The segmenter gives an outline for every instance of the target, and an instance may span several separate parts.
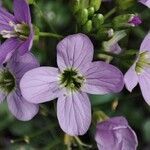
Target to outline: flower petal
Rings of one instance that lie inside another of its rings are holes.
[[[16,17],[17,21],[22,22],[24,22],[28,24],[31,24],[31,18],[29,6],[27,0],[14,0],[14,11],[15,19]]]
[[[124,76],[124,80],[126,88],[128,89],[128,91],[132,92],[133,88],[138,84],[138,77],[135,70],[135,64],[131,66]]]
[[[19,47],[20,43],[18,40],[19,39],[16,39],[12,38],[14,39],[10,38],[12,39],[7,39],[0,47],[0,64],[1,64],[5,63],[9,58],[10,60],[10,58],[15,50]]]
[[[11,70],[12,73],[14,74],[18,81],[19,82],[23,75],[28,71],[35,68],[39,67],[40,65],[38,61],[32,53],[28,52],[29,53],[26,53],[22,56],[18,55],[20,54],[15,53],[11,58],[7,65],[7,69],[8,67],[10,71]]]
[[[18,119],[23,121],[27,121],[32,119],[38,112],[39,108],[39,106],[28,102],[23,98],[19,90],[16,91],[8,95],[7,100],[9,109],[14,116]]]
[[[150,69],[145,70],[142,74],[141,74],[137,77],[139,77],[139,83],[142,93],[143,96],[148,105],[150,105],[150,91],[149,93],[150,85]]]
[[[148,33],[145,37],[143,41],[142,42],[141,46],[140,47],[140,52],[145,51],[150,51],[150,33]]]
[[[87,68],[86,65],[92,61],[93,57],[93,45],[90,40],[86,35],[79,33],[80,34],[76,34],[68,36],[61,41],[57,46],[57,62],[60,69],[61,70],[65,70],[63,69],[68,68],[73,67],[82,71]]]
[[[58,97],[60,90],[59,91],[58,78],[58,73],[59,73],[57,68],[47,67],[40,67],[29,71],[23,76],[20,82],[20,86],[23,97],[28,101],[32,103],[41,103],[52,100]]]
[[[150,0],[139,0],[139,2],[140,2],[144,5],[150,8]]]
[[[85,76],[86,80],[85,79],[85,84],[82,89],[82,91],[92,94],[105,94],[113,92],[120,92],[122,89],[124,85],[123,80],[123,76],[120,70],[113,66],[104,62],[98,61],[92,63],[87,71],[84,76]]]
[[[86,133],[90,125],[91,121],[91,105],[88,97],[86,93],[72,93],[72,94],[65,96],[60,96],[57,102],[57,115],[59,122],[60,125],[63,131],[70,135],[82,135]]]
[[[12,30],[12,27],[10,27],[9,23],[13,21],[14,23],[15,19],[14,16],[1,7],[0,8],[0,31],[5,30]]]

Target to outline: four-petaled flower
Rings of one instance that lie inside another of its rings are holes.
[[[95,62],[92,62],[94,50],[93,49],[93,45],[90,40],[86,35],[82,34],[77,34],[68,36],[60,42],[57,46],[57,62],[59,69],[51,67],[40,67],[32,70],[26,73],[23,77],[20,82],[20,87],[23,95],[25,99],[32,103],[41,103],[52,100],[58,97],[57,106],[57,116],[61,127],[64,131],[70,135],[81,135],[85,133],[88,129],[90,125],[91,121],[91,105],[88,97],[86,93],[95,94],[104,94],[121,91],[123,87],[123,76],[120,70],[113,66],[104,62],[99,61]]]
[[[138,54],[137,58],[134,63],[126,73],[124,77],[124,81],[127,89],[131,92],[135,86],[139,83],[142,93],[143,96],[146,102],[150,105],[150,91],[149,93],[150,85],[150,53],[150,32],[144,39],[141,45],[139,54]]]
[[[12,55],[15,51],[19,51],[18,52],[21,56],[31,49],[32,44],[34,35],[32,26],[30,12],[28,4],[26,0],[14,0],[14,15],[11,14],[5,10],[0,6],[0,35],[2,35],[2,37],[7,39],[0,47],[0,64],[1,64],[7,61]]]
[[[24,99],[21,93],[19,86],[20,79],[21,79],[25,72],[29,71],[29,70],[39,66],[39,64],[35,57],[30,53],[28,52],[22,56],[16,55],[18,54],[14,54],[8,62],[6,66],[2,66],[1,64],[0,71],[0,102],[1,102],[5,99],[7,99],[7,101],[9,109],[14,116],[18,119],[24,121],[26,121],[32,119],[37,113],[39,109],[39,106],[35,104],[30,103]]]
[[[114,117],[107,120],[97,124],[95,138],[99,150],[136,150],[137,148],[138,143],[136,134],[135,133],[128,124],[127,120],[123,117]]]

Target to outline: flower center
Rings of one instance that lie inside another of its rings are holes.
[[[13,75],[7,70],[2,70],[0,73],[0,89],[5,92],[8,93],[9,93],[14,89],[15,85],[15,79]]]
[[[71,69],[69,69],[63,70],[65,71],[61,74],[61,78],[60,82],[61,80],[60,84],[64,86],[62,87],[64,87],[72,91],[76,91],[80,89],[83,84],[84,80],[85,80],[84,77],[75,70],[74,71],[71,67]]]
[[[16,24],[12,22],[10,22],[9,25],[14,28],[13,29],[12,31],[2,30],[0,33],[1,34],[3,38],[13,38],[17,37],[21,39],[22,40],[26,40],[28,37],[30,33],[30,29],[28,25],[24,23],[18,24]]]
[[[140,53],[139,56],[138,61],[136,63],[135,71],[139,74],[143,72],[143,71],[146,67],[150,67],[150,53],[147,51]]]

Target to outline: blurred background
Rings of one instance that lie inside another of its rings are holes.
[[[59,126],[56,115],[56,101],[52,101],[49,103],[42,104],[40,107],[40,111],[36,117],[32,120],[27,122],[22,122],[15,119],[8,110],[6,101],[0,104],[0,150],[64,150],[67,148],[64,144],[64,134]],[[136,133],[138,137],[139,144],[138,149],[141,150],[150,150],[150,107],[146,104],[141,95],[138,85],[130,94],[125,88],[121,93],[99,96],[101,95],[90,95],[90,99],[92,104],[92,108],[93,112],[101,110],[110,117],[115,116],[125,116]],[[36,3],[31,5],[32,20],[34,25],[39,28],[43,32],[47,32],[56,33],[64,36],[78,32],[85,32],[91,39],[95,47],[95,60],[99,59],[97,56],[103,51],[102,42],[108,39],[101,38],[101,32],[93,29],[90,31],[84,30],[80,25],[76,19],[76,15],[72,10],[72,5],[70,4],[70,0],[36,0]],[[127,13],[138,13],[141,18],[143,23],[139,27],[125,29],[127,36],[120,41],[119,43],[123,50],[120,55],[114,55],[114,59],[111,63],[115,65],[121,69],[124,74],[133,62],[136,55],[125,55],[132,52],[138,52],[139,48],[144,36],[148,33],[150,26],[150,9],[133,0],[114,0],[111,2],[102,2],[101,6],[97,13],[105,14],[117,6],[117,11],[106,20],[104,24],[109,24],[109,28],[113,28],[112,21],[115,16]],[[45,65],[57,66],[56,61],[56,46],[60,39],[49,37],[41,37],[36,38],[32,51],[36,55],[42,66]],[[94,139],[94,125],[91,125],[91,127],[85,136],[80,137],[83,142],[92,145],[92,150],[96,150],[97,148]],[[2,0],[2,5],[6,8],[12,11],[12,0]],[[73,147],[73,150],[78,150],[83,149],[87,150],[89,148],[79,147],[77,142]],[[119,28],[114,30],[120,30]],[[106,30],[108,29],[106,25]]]

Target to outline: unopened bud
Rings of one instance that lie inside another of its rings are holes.
[[[142,23],[142,22],[139,16],[138,16],[134,14],[127,14],[123,15],[120,15],[114,18],[113,23],[115,28],[120,28],[129,27],[133,27],[138,25]]]
[[[83,31],[86,33],[90,33],[92,30],[92,21],[90,20],[89,19],[83,27]]]
[[[93,25],[96,29],[99,29],[100,27],[104,22],[104,16],[101,14],[95,14],[92,19]]]
[[[80,9],[77,13],[76,15],[77,21],[79,24],[83,25],[87,22],[88,18],[88,10],[86,9]]]
[[[95,10],[94,7],[90,7],[89,9],[88,7],[88,12],[89,16],[90,16],[94,15]]]

